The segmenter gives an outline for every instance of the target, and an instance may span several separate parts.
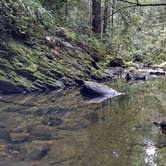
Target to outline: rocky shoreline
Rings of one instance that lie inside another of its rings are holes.
[[[9,37],[0,43],[0,94],[33,93],[41,93],[49,91],[61,91],[59,90],[75,87],[82,85],[82,81],[91,81],[102,82],[109,81],[113,79],[121,77],[130,80],[145,80],[153,76],[165,76],[165,62],[160,65],[156,66],[156,69],[152,69],[139,67],[129,67],[121,58],[113,57],[110,61],[111,55],[107,55],[106,48],[100,43],[102,45],[96,45],[89,39],[86,41],[77,38],[75,34],[63,28],[57,28],[55,32],[54,36],[47,36],[39,42],[21,41],[12,37]]]
[[[0,44],[0,92],[5,94],[20,93],[37,93],[56,90],[60,90],[65,87],[69,87],[78,86],[80,79],[84,80],[101,78],[101,74],[104,68],[105,59],[104,61],[105,51],[101,51],[99,46],[96,46],[90,41],[87,42],[77,38],[76,34],[73,33],[63,28],[56,28],[54,36],[46,36],[42,38],[42,42],[34,41],[20,40],[16,38],[9,36],[3,39],[3,40]]]
[[[108,78],[116,79],[117,78],[122,78],[127,80],[128,81],[137,81],[141,80],[145,81],[149,79],[162,76],[162,77],[166,77],[166,70],[159,68],[155,69],[151,68],[147,68],[131,67],[127,68],[119,67],[111,67],[106,69],[105,69],[104,73],[106,74],[104,75],[108,75]]]

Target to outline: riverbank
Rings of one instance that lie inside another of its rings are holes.
[[[140,63],[145,64],[149,67],[153,64],[147,58],[145,61],[141,61],[140,55],[134,59],[132,55],[127,58],[113,51],[117,49],[118,45],[111,45],[114,43],[105,43],[103,37],[103,40],[95,38],[93,34],[87,35],[73,33],[73,31],[62,27],[59,28],[53,15],[40,4],[35,1],[28,1],[8,2],[4,1],[0,4],[0,8],[2,9],[0,17],[1,22],[0,27],[0,93],[4,94],[23,93],[38,93],[52,91],[59,91],[65,88],[69,88],[79,86],[82,81],[92,81],[103,82],[111,80],[121,75],[121,71],[116,72],[116,67],[122,67],[122,71],[126,67],[136,66]],[[162,56],[159,61],[155,61],[154,63],[160,63],[165,61],[164,56]],[[106,67],[113,67],[113,71],[107,70]],[[158,67],[164,67],[165,65],[163,62],[162,66],[155,66]],[[129,77],[133,77],[131,73]]]
[[[69,87],[78,86],[79,80],[98,79],[104,79],[102,73],[105,66],[106,58],[105,54],[106,54],[104,46],[100,45],[101,44],[96,45],[94,41],[89,39],[82,41],[81,38],[77,38],[76,34],[73,33],[63,28],[58,28],[55,32],[54,36],[46,36],[39,42],[35,41],[23,40],[17,39],[12,37],[4,39],[2,43],[0,43],[1,54],[0,61],[0,93],[22,93],[43,92],[53,90],[60,90],[65,87]]]

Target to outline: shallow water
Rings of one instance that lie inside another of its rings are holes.
[[[45,94],[23,95],[18,95],[2,96],[0,103],[0,166],[55,166],[66,166],[70,165],[83,166],[164,166],[166,162],[166,136],[161,134],[157,128],[151,123],[155,120],[166,120],[166,78],[158,78],[144,82],[128,83],[123,80],[115,80],[106,84],[120,92],[125,92],[126,95],[108,99],[100,103],[93,103],[89,104],[84,100],[80,94],[79,89],[69,90],[59,93],[53,92]]]

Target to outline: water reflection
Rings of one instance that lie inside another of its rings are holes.
[[[158,166],[156,162],[157,153],[156,150],[157,150],[156,146],[155,146],[153,141],[151,140],[145,140],[145,145],[146,143],[145,150],[145,160],[144,158],[145,163],[149,166]]]
[[[99,97],[93,98],[86,100],[85,99],[85,103],[89,104],[96,103],[100,103],[110,98],[109,96],[103,96]]]
[[[100,99],[96,99],[102,103],[94,103],[86,104],[78,90],[68,90],[63,92],[57,93],[52,92],[47,94],[33,95],[16,95],[4,96],[0,102],[0,165],[8,165],[17,166],[38,165],[45,166],[55,165],[68,166],[68,165],[79,166],[154,166],[165,165],[166,160],[164,148],[160,149],[156,144],[163,145],[165,142],[165,137],[161,139],[159,135],[158,130],[151,122],[159,118],[166,119],[166,81],[157,79],[140,84],[129,85],[128,83],[121,81],[112,81],[109,86],[117,90],[126,92],[127,95],[120,96],[102,101]],[[48,150],[46,155],[41,155],[45,146]],[[159,160],[162,155],[164,156],[163,161]],[[34,158],[41,158],[36,161]],[[154,146],[156,145],[158,149]]]

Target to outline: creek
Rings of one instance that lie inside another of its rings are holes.
[[[0,165],[23,166],[31,165],[40,166],[63,166],[73,165],[80,166],[84,165],[89,166],[164,166],[166,161],[166,136],[160,133],[159,129],[153,125],[153,121],[158,120],[166,120],[166,78],[157,77],[146,81],[130,82],[119,78],[106,83],[109,86],[120,92],[126,93],[126,95],[118,96],[104,101],[100,103],[88,103],[84,101],[79,88],[61,91],[62,92],[51,92],[42,94],[20,95],[2,95],[0,101]]]

